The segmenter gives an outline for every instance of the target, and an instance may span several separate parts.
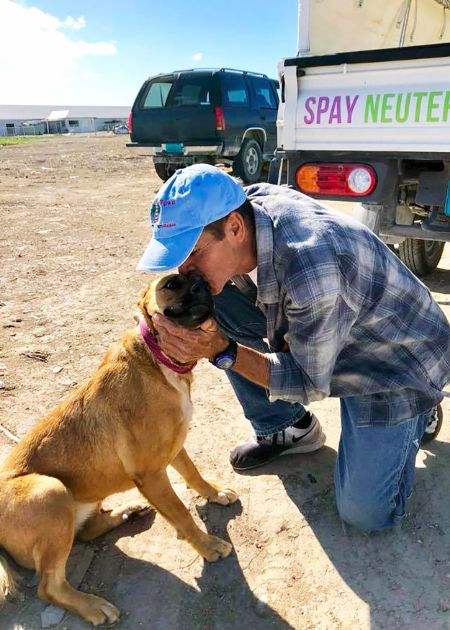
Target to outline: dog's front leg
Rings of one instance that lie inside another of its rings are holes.
[[[212,502],[218,503],[222,505],[227,505],[236,501],[238,497],[236,493],[232,490],[227,488],[223,489],[205,480],[200,474],[184,448],[182,448],[171,464],[185,480],[188,486],[197,492],[201,496]]]
[[[190,513],[175,493],[167,476],[167,471],[162,471],[135,475],[134,480],[138,488],[149,502],[177,531],[180,537],[186,539],[207,561],[214,561],[222,557],[228,556],[232,549],[231,544],[215,536],[210,535],[202,531],[195,523]]]

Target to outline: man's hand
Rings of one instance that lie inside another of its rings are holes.
[[[163,315],[157,314],[152,317],[153,323],[158,334],[158,342],[163,352],[169,357],[179,363],[184,364],[194,362],[202,358],[213,359],[218,353],[226,348],[229,342],[226,336],[218,330],[217,323],[213,320],[208,320],[202,324],[200,328],[194,329],[187,329],[174,323]]]

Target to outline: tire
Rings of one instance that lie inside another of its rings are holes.
[[[418,277],[425,276],[434,270],[439,263],[446,243],[442,241],[429,241],[407,238],[398,246],[398,254],[403,263]]]
[[[422,437],[421,442],[421,446],[425,445],[435,439],[439,433],[441,429],[443,421],[443,413],[442,406],[439,404],[435,409],[435,416],[432,421],[428,426],[425,431]]]
[[[263,163],[261,147],[257,141],[252,139],[246,139],[242,145],[239,154],[237,155],[233,164],[233,174],[239,177],[247,184],[255,183],[260,181],[262,166]]]
[[[166,181],[174,174],[176,169],[169,163],[165,163],[157,162],[159,163],[154,163],[154,167],[156,172],[158,176],[162,181]]]

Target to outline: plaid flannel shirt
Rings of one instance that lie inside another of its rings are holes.
[[[271,400],[282,399],[308,404],[326,397],[353,398],[357,405],[359,426],[394,424],[427,410],[442,400],[441,390],[450,381],[450,327],[441,309],[433,299],[429,291],[371,231],[361,224],[319,204],[294,190],[268,184],[256,184],[245,188],[255,212],[257,252],[257,304],[267,316],[267,335],[271,349],[269,355],[269,394]],[[251,281],[246,275],[233,278],[238,288],[245,290]],[[290,352],[282,351],[286,341]]]

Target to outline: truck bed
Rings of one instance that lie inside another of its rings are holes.
[[[363,51],[282,60],[279,65],[282,88],[282,97],[277,118],[278,146],[286,151],[392,152],[399,153],[450,153],[450,44],[433,45],[379,50]]]

